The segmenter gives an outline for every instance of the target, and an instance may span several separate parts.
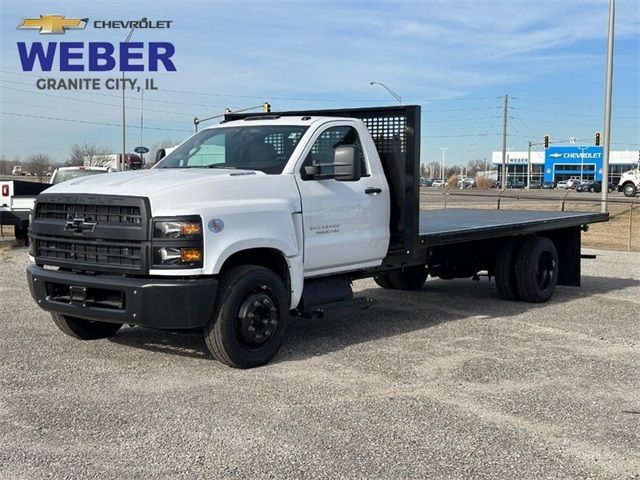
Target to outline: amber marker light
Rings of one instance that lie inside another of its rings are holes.
[[[201,234],[201,223],[189,222],[191,223],[182,223],[180,226],[180,236],[196,236]]]
[[[186,263],[194,263],[202,261],[202,250],[198,248],[181,248],[181,262]]]

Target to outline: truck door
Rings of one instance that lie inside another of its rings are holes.
[[[379,265],[387,252],[389,241],[389,199],[388,186],[379,161],[371,162],[362,144],[356,123],[352,125],[339,123],[326,126],[315,134],[305,152],[296,176],[301,196],[304,233],[304,265],[305,275],[316,275],[369,266]],[[362,175],[357,181],[342,181],[327,177],[333,173],[334,149],[342,144],[355,146],[356,158],[360,160]],[[322,179],[315,179],[306,174],[305,166],[321,164]]]

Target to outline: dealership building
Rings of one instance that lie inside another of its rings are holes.
[[[603,171],[603,146],[582,146],[573,145],[569,146],[552,146],[542,151],[531,151],[531,181],[543,182],[548,181],[556,182],[573,178],[585,180],[601,180]],[[633,168],[633,164],[639,161],[639,151],[610,151],[609,168],[609,181],[617,184],[622,173]],[[521,181],[527,184],[528,151],[508,151],[506,157],[507,181]],[[497,169],[501,179],[502,161],[502,151],[493,151],[492,156],[492,166]]]

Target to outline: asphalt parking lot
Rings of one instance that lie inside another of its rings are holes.
[[[84,343],[64,336],[30,298],[25,280],[26,249],[0,249],[0,478],[599,478],[640,478],[640,259],[637,253],[597,251],[597,260],[583,260],[583,288],[560,287],[552,302],[540,306],[500,301],[491,282],[430,280],[422,291],[408,293],[381,290],[371,281],[358,282],[357,288],[379,302],[368,310],[335,312],[319,321],[295,321],[283,349],[271,365],[248,371],[233,370],[210,360],[199,335],[166,333],[137,328],[124,328],[112,339]]]

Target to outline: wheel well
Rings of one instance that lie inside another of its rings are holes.
[[[233,253],[224,263],[220,271],[221,274],[233,267],[241,265],[258,265],[269,269],[276,273],[283,281],[289,292],[291,289],[291,284],[288,264],[283,254],[279,250],[268,248],[256,248]]]

